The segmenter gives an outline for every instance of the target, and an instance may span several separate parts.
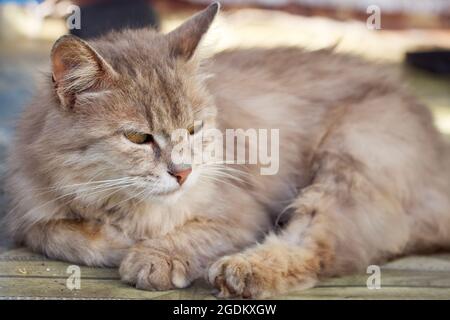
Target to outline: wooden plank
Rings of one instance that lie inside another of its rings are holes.
[[[193,299],[198,300],[213,300],[217,298],[212,294],[213,289],[204,279],[199,279],[190,287],[183,289],[167,291],[169,292],[154,299],[174,300],[178,300],[182,299],[191,300]]]
[[[166,294],[169,292],[145,291],[136,289],[117,280],[109,280],[81,279],[81,288],[72,290],[68,289],[66,285],[66,279],[56,278],[0,278],[0,298],[36,298],[59,299],[152,299]]]
[[[67,273],[67,268],[72,264],[68,263],[48,260],[46,261],[0,261],[0,277],[36,277],[59,278],[65,278],[69,277],[70,273]],[[119,279],[119,275],[117,269],[113,268],[96,268],[80,266],[81,276],[83,278],[112,279]]]
[[[381,269],[381,277],[380,281],[382,287],[425,287],[446,288],[450,288],[450,272],[433,272],[409,270],[397,270]],[[356,275],[322,280],[318,286],[321,287],[367,287],[367,280],[370,274],[358,274]]]
[[[446,288],[421,288],[399,287],[387,287],[379,289],[370,289],[359,287],[318,287],[309,290],[294,292],[287,295],[283,295],[275,298],[280,300],[293,299],[304,299],[308,300],[313,299],[324,299],[328,300],[335,299],[417,299],[450,299],[450,289]]]
[[[383,269],[408,270],[438,271],[450,271],[450,253],[439,253],[439,254],[419,256],[409,256],[395,260],[384,265],[383,264]],[[23,247],[4,247],[0,246],[0,261],[50,261],[42,255],[33,252]]]
[[[202,287],[195,287],[181,290],[154,292],[139,290],[133,288],[115,280],[81,280],[81,290],[69,290],[64,279],[15,278],[0,278],[0,298],[11,298],[82,299],[214,299],[209,290]],[[450,289],[446,288],[422,288],[400,287],[383,287],[379,289],[370,290],[366,288],[348,286],[350,287],[319,287],[308,290],[295,292],[277,297],[275,299],[450,299]]]
[[[450,271],[450,254],[446,253],[447,254],[438,254],[426,256],[410,256],[395,260],[383,266],[383,269],[400,270],[412,270],[435,271]]]
[[[35,277],[58,278],[68,278],[67,268],[71,265],[68,263],[53,261],[0,261],[0,277]],[[398,270],[382,269],[381,274],[381,282],[383,286],[398,286],[427,287],[425,286],[450,288],[450,272],[442,272],[444,271],[435,272],[408,270]],[[352,286],[358,286],[365,287],[369,274],[359,274],[350,276],[323,280],[319,285],[328,287],[333,286],[337,287]],[[81,277],[86,279],[90,278],[101,279],[120,279],[117,269],[109,268],[94,268],[81,266]]]
[[[68,277],[67,268],[70,263],[47,260],[41,256],[22,248],[17,248],[0,254],[0,297],[7,298],[11,297],[58,298],[84,298],[91,299],[95,298],[136,299],[215,299],[210,293],[212,289],[209,285],[201,281],[194,286],[187,289],[163,292],[148,292],[135,289],[120,282],[117,269],[81,267],[81,277],[82,289],[71,291],[65,287],[65,282]],[[381,290],[370,290],[365,286],[369,274],[362,274],[323,280],[316,289],[293,293],[279,297],[289,299],[345,299],[349,298],[364,299],[392,299],[396,298],[413,299],[450,299],[450,254],[439,254],[430,256],[412,256],[396,260],[382,267],[381,276]]]
[[[44,261],[49,260],[45,257],[37,253],[32,252],[25,248],[21,247],[19,248],[12,248],[4,249],[2,253],[2,251],[0,251],[0,261]]]
[[[449,273],[400,271],[390,271],[382,273],[380,290],[371,290],[366,287],[367,275],[360,275],[327,280],[320,283],[318,287],[304,292],[293,293],[282,297],[291,298],[348,298],[375,299],[384,298],[388,299],[395,298],[410,298],[414,299],[425,298],[435,298],[450,299]],[[166,292],[162,292],[156,296],[153,293],[149,296],[136,289],[129,287],[117,280],[107,279],[105,275],[100,275],[101,279],[93,279],[88,276],[97,276],[82,271],[82,290],[73,292],[65,288],[66,275],[58,277],[46,277],[38,278],[30,276],[8,277],[0,277],[0,296],[29,297],[35,297],[88,298],[120,298],[138,299],[142,298],[175,299],[214,299],[210,293],[212,289],[209,285],[201,281],[197,282],[195,286],[187,289]],[[105,295],[105,287],[112,291]],[[36,286],[44,291],[35,290]],[[104,269],[98,269],[95,271],[104,271]]]

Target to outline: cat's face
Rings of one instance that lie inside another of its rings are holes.
[[[201,144],[215,143],[211,140],[203,141],[201,131],[214,126],[215,108],[211,98],[203,86],[197,63],[192,58],[197,45],[217,12],[217,6],[211,6],[168,35],[159,35],[149,30],[131,31],[112,35],[90,44],[71,36],[66,36],[57,41],[52,52],[53,78],[56,96],[59,104],[52,129],[56,137],[60,157],[68,172],[65,183],[76,180],[92,182],[101,181],[113,191],[115,187],[143,198],[165,197],[182,191],[193,185],[201,174],[202,165],[187,158],[174,158],[175,147],[180,144],[180,140],[174,140],[172,135],[175,130],[184,132],[184,147],[191,147],[202,139]]]

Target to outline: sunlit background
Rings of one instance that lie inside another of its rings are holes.
[[[434,73],[409,66],[405,62],[405,53],[420,50],[450,49],[450,0],[253,0],[221,0],[223,11],[205,43],[212,52],[230,48],[256,46],[270,47],[284,45],[300,46],[311,50],[336,45],[336,50],[360,55],[368,59],[386,62],[405,73],[405,83],[412,87],[413,92],[433,110],[438,128],[450,135],[450,84],[449,75]],[[189,16],[211,2],[206,0],[113,1],[109,0],[59,1],[55,0],[37,1],[10,1],[0,0],[0,134],[1,156],[12,135],[13,120],[31,98],[38,78],[42,72],[47,70],[50,49],[55,39],[68,32],[67,22],[73,11],[73,3],[81,7],[81,30],[74,32],[90,32],[89,28],[110,23],[103,13],[110,2],[128,9],[119,11],[129,23],[142,18],[142,2],[146,5],[153,20],[141,23],[157,26],[163,33],[171,30]],[[367,9],[375,4],[381,11],[381,29],[368,28],[367,21],[373,12]]]

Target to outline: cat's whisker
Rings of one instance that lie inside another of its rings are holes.
[[[217,178],[211,176],[203,175],[204,176],[199,176],[199,179],[203,180],[204,179],[208,180],[209,179],[213,181],[218,182],[223,184],[228,185],[232,187],[240,189],[239,188],[239,187],[225,180]]]
[[[104,180],[92,180],[92,179],[87,182],[73,184],[65,185],[56,185],[46,188],[37,188],[32,190],[48,190],[46,193],[49,192],[56,190],[67,188],[75,187],[79,186],[95,184],[99,184],[107,182],[120,181],[130,179],[129,177],[125,177],[121,178]],[[41,193],[44,194],[46,194],[45,193]]]
[[[84,186],[84,189],[77,188],[76,190],[60,195],[55,198],[44,203],[37,207],[35,207],[26,214],[31,214],[44,207],[50,204],[58,201],[67,197],[74,196],[74,198],[62,203],[60,207],[68,204],[73,200],[82,198],[83,194],[89,193],[89,196],[112,190],[113,193],[118,192],[124,188],[132,186],[138,178],[123,177],[123,178],[93,181],[85,183],[81,183],[57,187],[53,186],[51,190],[38,194],[34,194],[33,197],[39,196],[54,191],[61,190],[62,187],[67,188],[71,188],[79,186]],[[19,206],[20,208],[21,203],[18,203],[14,208],[10,210],[9,214],[13,213]]]
[[[148,198],[151,198],[152,192],[153,192],[155,188],[152,188],[146,192],[143,193],[140,200],[135,204],[138,205]]]
[[[218,178],[222,178],[232,180],[241,183],[245,183],[247,182],[238,177],[234,176],[230,174],[222,173],[224,172],[208,172],[203,175],[210,176]]]
[[[123,203],[129,202],[130,201],[138,197],[146,191],[144,187],[143,190],[140,192],[136,194],[134,194],[131,196],[123,200],[122,200],[114,205],[115,206],[117,206]],[[138,187],[136,184],[135,187]]]
[[[249,176],[250,175],[246,172],[238,169],[225,166],[208,166],[203,168],[206,170],[215,171],[226,172],[230,172],[241,175]]]
[[[99,184],[113,182],[117,182],[130,180],[132,178],[126,177],[122,177],[124,178],[113,179],[105,180],[89,181],[91,182],[80,183],[68,185],[60,186],[56,186],[52,188],[56,189],[62,189],[74,187],[89,185],[95,184]]]
[[[116,184],[111,186],[107,186],[97,187],[90,190],[83,190],[75,192],[80,194],[79,198],[78,196],[74,198],[78,199],[85,193],[89,192],[90,193],[86,196],[89,196],[107,191],[120,187],[128,186],[134,184],[131,182],[126,183]],[[98,190],[96,191],[90,192],[93,190]]]
[[[98,202],[102,202],[112,197],[113,195],[126,189],[134,186],[134,183],[129,183],[131,184],[125,184],[119,185],[115,187],[109,188],[106,190],[101,190],[104,191],[111,191],[111,192],[100,198]]]
[[[242,170],[228,166],[229,165],[218,164],[215,164],[211,165],[204,165],[200,166],[201,168],[213,170],[231,171],[239,173],[241,172],[244,174],[246,173],[242,171]]]
[[[80,192],[91,191],[99,189],[106,187],[107,187],[124,184],[125,183],[133,183],[134,181],[130,179],[128,180],[126,180],[117,182],[105,183],[100,185],[92,186],[94,187],[88,186],[85,188],[80,190]]]
[[[219,169],[224,171],[228,171],[243,175],[250,176],[250,174],[249,173],[242,170],[237,169],[226,165],[226,163],[220,162],[214,162],[212,163],[205,163],[200,165],[200,167],[204,168]],[[242,166],[244,165],[239,165]]]
[[[53,187],[52,186],[52,190],[36,194],[32,194],[32,193],[26,196],[27,197],[26,199],[28,200],[32,199],[32,197],[39,197],[44,195],[58,190],[57,188]],[[82,192],[84,191],[77,190],[72,192],[56,197],[58,198],[56,198],[51,201],[56,201],[60,199],[77,193],[78,192]],[[19,206],[20,208],[21,203],[19,202],[15,207],[10,210],[8,214],[12,214]],[[91,189],[87,190],[90,191],[94,189],[94,190],[99,188],[102,187],[111,186],[109,185],[104,185]],[[43,204],[45,205],[49,203],[49,202],[45,203]],[[25,200],[25,199],[24,197],[21,201]],[[76,184],[79,185],[83,185],[81,184]],[[75,185],[71,185],[71,187],[73,186]]]
[[[90,190],[78,190],[61,195],[55,198],[44,203],[37,207],[35,207],[29,211],[28,212],[27,214],[31,214],[31,212],[35,212],[35,211],[44,207],[52,203],[70,196],[76,195],[76,194],[85,192],[92,191],[92,189]],[[110,189],[113,188],[117,188],[126,186],[129,184],[122,183],[120,184],[115,185],[117,186],[111,186],[107,187]],[[90,195],[105,191],[105,189],[101,190],[99,190],[92,192],[90,192]],[[80,198],[76,196],[74,199],[72,199],[65,203],[66,205],[75,199],[79,199]]]
[[[126,185],[123,185],[121,186],[117,186],[117,187],[112,189],[113,191],[107,195],[99,199],[99,202],[101,202],[106,199],[112,196],[113,193],[119,192],[124,189],[130,186]],[[68,205],[73,201],[79,198],[74,198],[76,199],[71,199],[61,203],[58,207],[57,205],[55,212],[59,210],[59,209]]]
[[[237,164],[236,161],[232,160],[224,160],[220,161],[206,162],[204,162],[199,165],[213,165],[217,164],[222,165],[243,165],[241,164]]]
[[[92,189],[87,189],[83,190],[80,192],[80,196],[74,198],[79,200],[82,197],[84,192],[89,192],[89,196],[94,195],[92,194],[97,194],[108,191],[113,191],[100,198],[100,202],[110,197],[114,194],[128,188],[135,186],[136,182],[134,179],[130,179],[130,181],[120,182],[122,183],[117,183],[113,185],[108,185],[103,187],[105,188],[92,192],[90,192]],[[94,187],[93,189],[98,189],[98,187]]]
[[[204,170],[202,173],[202,174],[212,176],[226,178],[234,180],[241,183],[249,183],[249,182],[233,174],[225,172],[226,171],[220,170]]]

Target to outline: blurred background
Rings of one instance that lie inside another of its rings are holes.
[[[410,86],[415,94],[433,110],[436,122],[441,131],[450,135],[450,0],[221,0],[222,12],[206,42],[210,51],[218,51],[230,48],[255,46],[268,47],[285,45],[300,46],[312,50],[336,45],[336,50],[360,55],[366,59],[384,62],[404,73],[406,85]],[[205,0],[92,0],[74,1],[60,0],[31,1],[25,0],[17,1],[0,0],[0,164],[12,134],[13,120],[31,98],[35,89],[36,80],[48,67],[50,50],[53,43],[59,36],[70,32],[86,39],[100,35],[112,29],[150,27],[166,32],[174,28],[189,16],[212,2]]]

